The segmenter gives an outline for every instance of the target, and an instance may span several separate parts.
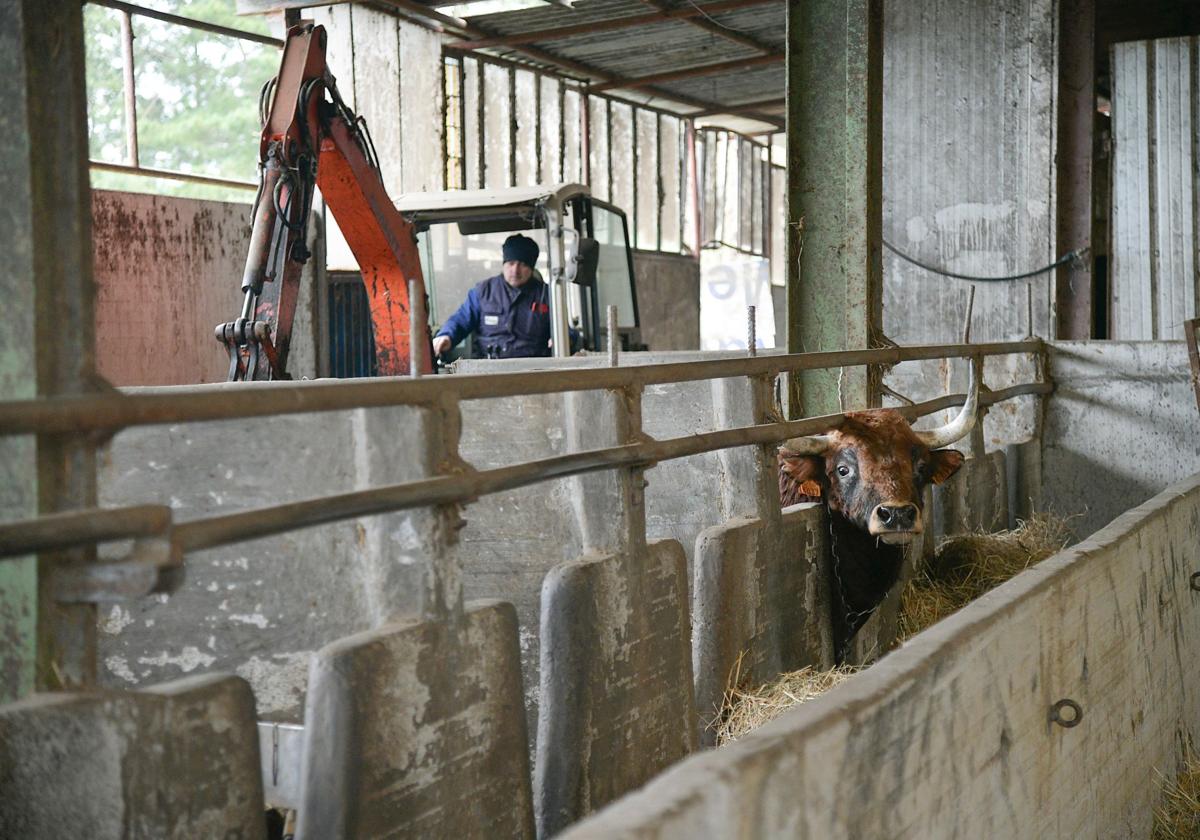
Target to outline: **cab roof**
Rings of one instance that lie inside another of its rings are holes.
[[[475,190],[457,190],[436,192],[405,193],[394,199],[394,206],[411,221],[440,222],[510,216],[526,216],[537,206],[545,204],[560,204],[574,197],[591,195],[589,186],[573,183]]]

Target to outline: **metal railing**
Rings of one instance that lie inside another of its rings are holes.
[[[0,403],[0,436],[28,434],[111,434],[133,426],[242,419],[262,416],[408,405],[435,411],[453,431],[448,447],[458,451],[458,402],[465,400],[596,390],[639,392],[648,385],[737,377],[768,378],[804,370],[911,361],[1045,352],[1040,338],[1017,342],[897,347],[870,350],[745,357],[674,363],[492,374],[300,383],[239,383],[161,388],[150,394],[108,393]],[[790,421],[783,420],[662,440],[643,439],[639,442],[582,451],[483,471],[464,466],[426,479],[173,523],[169,507],[155,506],[79,511],[0,525],[0,558],[74,545],[153,536],[169,539],[173,559],[189,552],[367,515],[427,506],[468,503],[488,494],[558,478],[613,468],[648,467],[658,462],[732,447],[780,443],[788,438],[837,428],[843,413]],[[979,394],[981,407],[1019,396],[1050,394],[1053,385],[1043,380]],[[910,420],[963,403],[966,395],[956,394],[894,409]]]

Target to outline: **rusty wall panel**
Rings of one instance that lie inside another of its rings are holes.
[[[117,386],[184,384],[225,381],[229,359],[212,334],[216,324],[237,317],[242,301],[240,286],[249,240],[249,205],[110,191],[95,191],[92,195],[94,265],[97,294],[95,308],[98,373]],[[315,357],[311,318],[307,315],[312,300],[310,271],[304,271],[289,365],[295,377],[315,375]]]
[[[1112,114],[1113,127],[1112,308],[1112,338],[1128,340],[1182,339],[1182,321],[1195,317],[1200,289],[1200,233],[1198,148],[1200,144],[1200,81],[1197,70],[1200,38],[1179,38],[1116,44],[1112,56],[1113,95]]]

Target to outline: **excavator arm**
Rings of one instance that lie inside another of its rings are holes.
[[[242,281],[243,305],[239,318],[216,327],[216,337],[229,350],[229,380],[288,379],[287,363],[302,268],[310,256],[306,238],[314,191],[319,188],[360,267],[372,315],[378,372],[381,376],[431,372],[431,349],[425,292],[414,227],[395,209],[385,190],[365,122],[353,114],[342,101],[325,60],[325,29],[304,21],[287,32],[279,75],[263,89],[262,105],[264,126],[260,147],[260,184],[254,207],[250,245]]]

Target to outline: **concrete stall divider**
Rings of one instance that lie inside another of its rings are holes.
[[[98,690],[78,693],[36,694],[0,709],[0,836],[8,838],[86,837],[109,840],[131,837],[177,838],[220,837],[265,838],[266,833],[253,693],[243,678],[209,673],[135,691]]]
[[[1076,546],[1056,554],[915,637],[877,665],[723,749],[691,757],[644,788],[564,833],[564,838],[660,838],[686,836],[784,836],[800,838],[848,838],[868,836],[1148,836],[1156,792],[1153,769],[1175,767],[1181,740],[1196,736],[1200,697],[1188,668],[1200,644],[1199,596],[1189,584],[1200,561],[1200,473],[1167,489]]]
[[[438,836],[532,838],[534,834],[527,738],[523,709],[515,609],[504,602],[474,602],[458,617],[396,623],[338,641],[313,656],[305,723],[305,758],[297,837],[315,839]]]

